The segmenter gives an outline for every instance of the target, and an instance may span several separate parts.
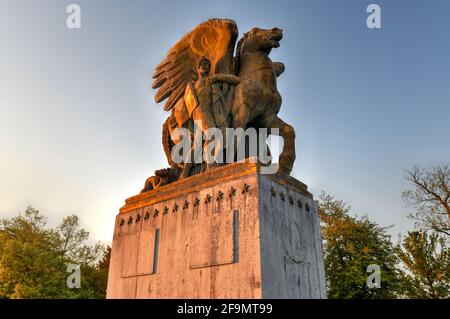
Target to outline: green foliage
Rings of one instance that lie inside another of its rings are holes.
[[[319,203],[319,210],[322,226],[322,233],[324,248],[325,265],[329,298],[396,298],[401,292],[401,273],[398,267],[398,260],[395,248],[387,234],[388,227],[381,227],[366,217],[353,217],[349,215],[350,207],[341,201],[336,200],[331,196],[322,192]],[[372,264],[380,266],[381,272],[381,288],[367,288],[367,278],[371,274],[367,272],[367,267]]]
[[[107,265],[108,251],[100,243],[90,247],[86,242],[89,235],[85,230],[80,227],[78,217],[74,215],[64,218],[61,224],[55,229],[46,228],[45,218],[36,210],[29,207],[23,215],[10,219],[5,219],[0,222],[0,298],[104,298],[105,294],[107,273]],[[66,272],[68,263],[81,265],[81,289],[69,289],[66,284],[67,277],[71,274]],[[103,254],[103,260],[99,261]]]
[[[399,255],[407,271],[404,279],[405,295],[410,298],[450,298],[450,249],[446,244],[446,240],[441,236],[435,233],[429,234],[422,231],[409,232],[403,240],[402,246],[399,249]]]

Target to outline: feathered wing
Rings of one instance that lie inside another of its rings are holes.
[[[154,83],[153,81],[152,88],[157,90],[154,98],[157,103],[168,99],[164,107],[165,112],[171,110],[179,99],[183,97],[186,86],[189,82],[197,76],[196,71],[196,65],[202,56],[207,57],[211,62],[211,75],[222,73],[230,73],[235,43],[238,35],[237,25],[234,21],[227,19],[211,19],[204,22],[199,25],[175,44],[169,51],[166,57],[156,68],[153,75]]]

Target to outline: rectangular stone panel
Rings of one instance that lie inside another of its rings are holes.
[[[138,249],[137,249],[139,242],[140,232],[133,231],[124,235],[123,239],[122,258],[121,257],[122,265],[122,271],[121,273],[122,277],[126,277],[133,276],[137,274],[138,254]]]
[[[155,248],[155,228],[148,228],[142,230],[139,235],[138,264],[137,273],[138,275],[149,274],[153,274],[153,264]]]
[[[235,254],[237,243],[234,242],[236,237],[235,232],[234,220],[237,215],[232,212],[215,213],[207,217],[200,218],[192,221],[192,230],[190,238],[190,268],[197,268],[213,266],[232,263],[235,261]]]

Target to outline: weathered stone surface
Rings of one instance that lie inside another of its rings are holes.
[[[209,170],[205,173],[184,179],[127,199],[116,218],[107,293],[107,298],[325,298],[324,272],[319,223],[316,206],[311,195],[304,184],[287,175],[260,175],[257,164],[239,163]]]

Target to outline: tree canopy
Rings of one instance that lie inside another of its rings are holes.
[[[0,221],[0,298],[104,298],[105,294],[109,251],[102,244],[87,245],[89,234],[80,225],[78,217],[74,215],[64,218],[59,226],[54,229],[46,227],[46,219],[38,210],[28,207],[24,213],[11,219],[4,219]],[[81,282],[81,289],[69,289],[66,284],[67,278],[70,274],[67,270],[67,264],[75,264],[80,266]]]
[[[395,252],[395,247],[390,240],[390,236],[386,233],[389,227],[382,227],[371,221],[366,216],[360,217],[354,217],[349,214],[350,208],[346,203],[336,200],[332,196],[322,193],[319,202],[319,212],[322,225],[322,233],[324,248],[325,267],[327,276],[328,298],[396,298],[400,293],[400,283],[401,273],[398,267],[398,258]],[[367,281],[369,275],[368,270],[369,265],[376,265],[380,267],[381,288],[369,288]]]
[[[406,269],[404,277],[404,291],[406,297],[413,298],[430,298],[434,299],[439,298],[450,298],[450,250],[446,243],[445,239],[435,233],[429,234],[423,231],[411,231],[404,239],[402,245],[399,251],[399,256],[403,263]]]

